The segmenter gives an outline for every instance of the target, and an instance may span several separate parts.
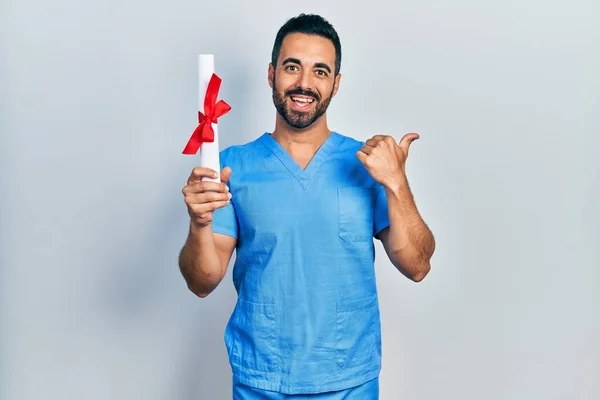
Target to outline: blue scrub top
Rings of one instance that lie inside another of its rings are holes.
[[[385,191],[370,175],[355,155],[363,143],[333,131],[305,169],[301,168],[268,132],[248,144],[228,147],[220,153],[221,167],[231,166],[233,172],[229,182],[232,200],[230,205],[215,211],[212,226],[213,231],[237,238],[236,260],[233,269],[233,281],[239,299],[225,329],[225,342],[235,380],[249,386],[288,394],[321,392],[345,389],[361,384],[378,376],[381,366],[381,342],[380,317],[374,269],[374,236],[390,224]]]

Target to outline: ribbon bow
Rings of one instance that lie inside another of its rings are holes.
[[[198,114],[199,124],[192,134],[182,154],[196,154],[202,143],[210,142],[214,142],[214,131],[211,123],[217,123],[218,118],[230,111],[231,107],[227,103],[222,100],[216,102],[221,82],[221,80],[217,75],[213,73],[208,85],[204,101],[204,114],[199,111]]]

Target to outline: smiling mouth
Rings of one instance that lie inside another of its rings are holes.
[[[308,108],[309,105],[313,103],[315,99],[310,97],[300,96],[291,96],[290,98],[295,106],[300,109]]]

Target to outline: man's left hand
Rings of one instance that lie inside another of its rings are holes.
[[[365,167],[372,177],[379,183],[388,188],[395,186],[398,182],[406,178],[405,173],[405,165],[408,155],[410,144],[420,136],[416,133],[407,133],[397,144],[393,137],[388,135],[376,135],[367,141],[356,154],[357,157]]]

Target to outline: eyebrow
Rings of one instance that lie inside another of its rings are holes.
[[[291,57],[287,57],[282,63],[282,65],[285,65],[289,63],[293,63],[297,64],[302,65],[301,61],[299,59]],[[330,73],[331,73],[331,69],[327,64],[320,62],[314,64],[314,67],[318,68],[322,68],[326,70]]]

